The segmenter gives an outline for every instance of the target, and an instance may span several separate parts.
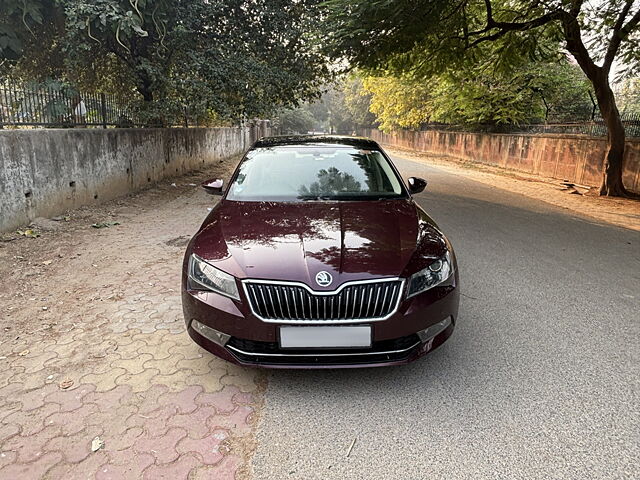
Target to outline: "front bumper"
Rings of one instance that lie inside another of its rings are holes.
[[[366,349],[322,350],[281,350],[278,345],[278,324],[264,322],[253,315],[245,299],[239,302],[212,292],[188,290],[183,283],[182,300],[187,330],[194,341],[213,354],[235,364],[272,368],[343,368],[368,367],[405,364],[415,360],[441,345],[453,333],[458,312],[459,296],[457,272],[450,285],[438,287],[401,302],[396,312],[388,319],[371,323],[364,321],[354,321],[353,324],[369,324],[372,328],[372,346]],[[425,338],[424,331],[447,319],[451,321],[433,337]],[[194,329],[194,320],[222,334],[222,341],[219,335],[214,335],[212,340],[202,333],[203,328]],[[417,334],[422,331],[422,338]]]

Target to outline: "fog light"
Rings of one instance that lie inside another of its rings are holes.
[[[220,346],[224,347],[230,338],[230,335],[220,332],[194,319],[193,319],[191,323],[192,328],[197,332],[206,338]]]
[[[417,334],[422,342],[425,342],[433,338],[442,332],[451,325],[452,322],[451,315],[443,320],[431,326],[424,330],[418,332]]]

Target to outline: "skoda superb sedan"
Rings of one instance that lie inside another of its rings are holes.
[[[242,159],[225,190],[220,178],[202,184],[208,192],[222,196],[188,246],[183,265],[183,308],[188,332],[195,342],[219,357],[238,364],[277,368],[365,367],[407,363],[438,347],[453,333],[459,305],[458,271],[452,246],[434,222],[411,197],[425,189],[426,181],[411,176],[405,184],[391,161],[376,142],[364,138],[326,136],[268,137],[257,142]]]

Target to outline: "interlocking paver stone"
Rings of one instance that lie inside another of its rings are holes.
[[[183,455],[176,461],[167,465],[153,465],[144,471],[143,478],[145,480],[178,480],[187,479],[191,471],[201,464],[200,460],[195,456],[191,454]]]
[[[187,428],[189,432],[189,436],[193,438],[202,438],[212,431],[208,424],[208,420],[217,414],[216,408],[212,406],[199,407],[194,413],[182,415],[174,415],[166,421],[165,425]]]
[[[243,400],[252,398],[249,394],[239,393],[239,388],[232,386],[228,386],[218,392],[210,393],[202,393],[196,397],[195,402],[200,405],[215,405],[216,409],[219,413],[230,413],[235,409],[236,405],[234,401],[240,404],[251,403]]]
[[[139,439],[134,446],[134,450],[139,453],[151,453],[156,459],[156,463],[161,464],[166,463],[170,463],[177,459],[179,455],[176,450],[177,443],[183,438],[187,436],[187,430],[180,428],[172,428],[163,435],[158,437],[153,437],[145,436]]]
[[[217,430],[212,432],[204,438],[196,440],[188,437],[182,439],[177,445],[176,450],[180,453],[194,452],[199,454],[205,464],[214,464],[222,460],[224,455],[220,450],[220,446],[228,437],[228,433],[223,430]]]
[[[5,424],[0,426],[0,442],[3,442],[8,439],[20,433],[20,426],[16,424]]]
[[[0,478],[15,479],[24,479],[41,478],[52,467],[62,460],[62,454],[58,452],[53,452],[42,456],[29,463],[13,463],[0,469]]]
[[[190,480],[208,480],[212,479],[221,480],[232,480],[236,478],[236,473],[239,467],[243,463],[240,457],[233,455],[225,455],[222,461],[213,466],[203,467],[196,470],[192,475]]]
[[[85,385],[81,387],[73,389],[55,391],[47,396],[45,399],[46,402],[56,403],[60,405],[60,411],[65,412],[72,411],[80,408],[83,404],[82,398],[96,388],[92,385]]]
[[[61,479],[66,480],[87,480],[95,477],[99,468],[107,462],[108,458],[103,449],[92,453],[79,463],[61,462],[47,472],[46,479],[55,480]]]
[[[44,453],[44,448],[51,439],[62,435],[61,429],[56,426],[47,426],[36,434],[28,437],[19,436],[15,436],[3,443],[3,450],[12,451],[17,453],[18,457],[17,461],[20,463],[29,463],[39,458]]]
[[[134,454],[131,452],[127,452],[126,463],[120,464],[115,464],[109,463],[101,466],[96,475],[96,480],[115,480],[136,479],[141,478],[143,471],[154,463],[154,457],[149,454]]]
[[[183,249],[165,245],[165,240],[193,234],[212,200],[192,187],[182,192],[162,186],[126,200],[76,215],[83,220],[67,222],[55,233],[44,233],[41,239],[18,239],[0,250],[0,333],[0,358],[0,389],[0,479],[154,479],[207,478],[219,480],[232,479],[247,461],[242,452],[229,451],[225,443],[233,438],[233,445],[252,434],[254,407],[260,404],[258,389],[260,372],[236,367],[210,355],[193,343],[185,332],[180,301],[180,273]],[[86,226],[109,216],[123,220],[119,226],[97,231]],[[42,259],[56,259],[41,274],[25,276],[25,272],[39,270]],[[104,441],[104,447],[93,452],[90,444],[97,435]],[[69,388],[60,388],[65,379],[73,382]],[[221,174],[208,172],[202,178]]]
[[[2,420],[2,424],[8,424],[19,425],[22,435],[27,436],[36,434],[44,428],[47,423],[47,419],[53,414],[59,412],[60,408],[59,404],[53,404],[49,403],[35,410],[25,411],[21,409],[19,410],[15,410],[9,415]]]

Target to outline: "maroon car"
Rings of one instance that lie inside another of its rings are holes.
[[[293,368],[358,367],[408,363],[443,343],[453,333],[459,305],[458,271],[452,246],[431,218],[416,204],[411,195],[422,191],[427,183],[420,178],[409,177],[406,187],[394,165],[376,142],[363,138],[328,136],[269,137],[258,141],[241,160],[225,192],[222,180],[204,182],[205,190],[223,196],[189,244],[184,258],[182,300],[188,334],[202,347],[228,361],[244,365]]]

